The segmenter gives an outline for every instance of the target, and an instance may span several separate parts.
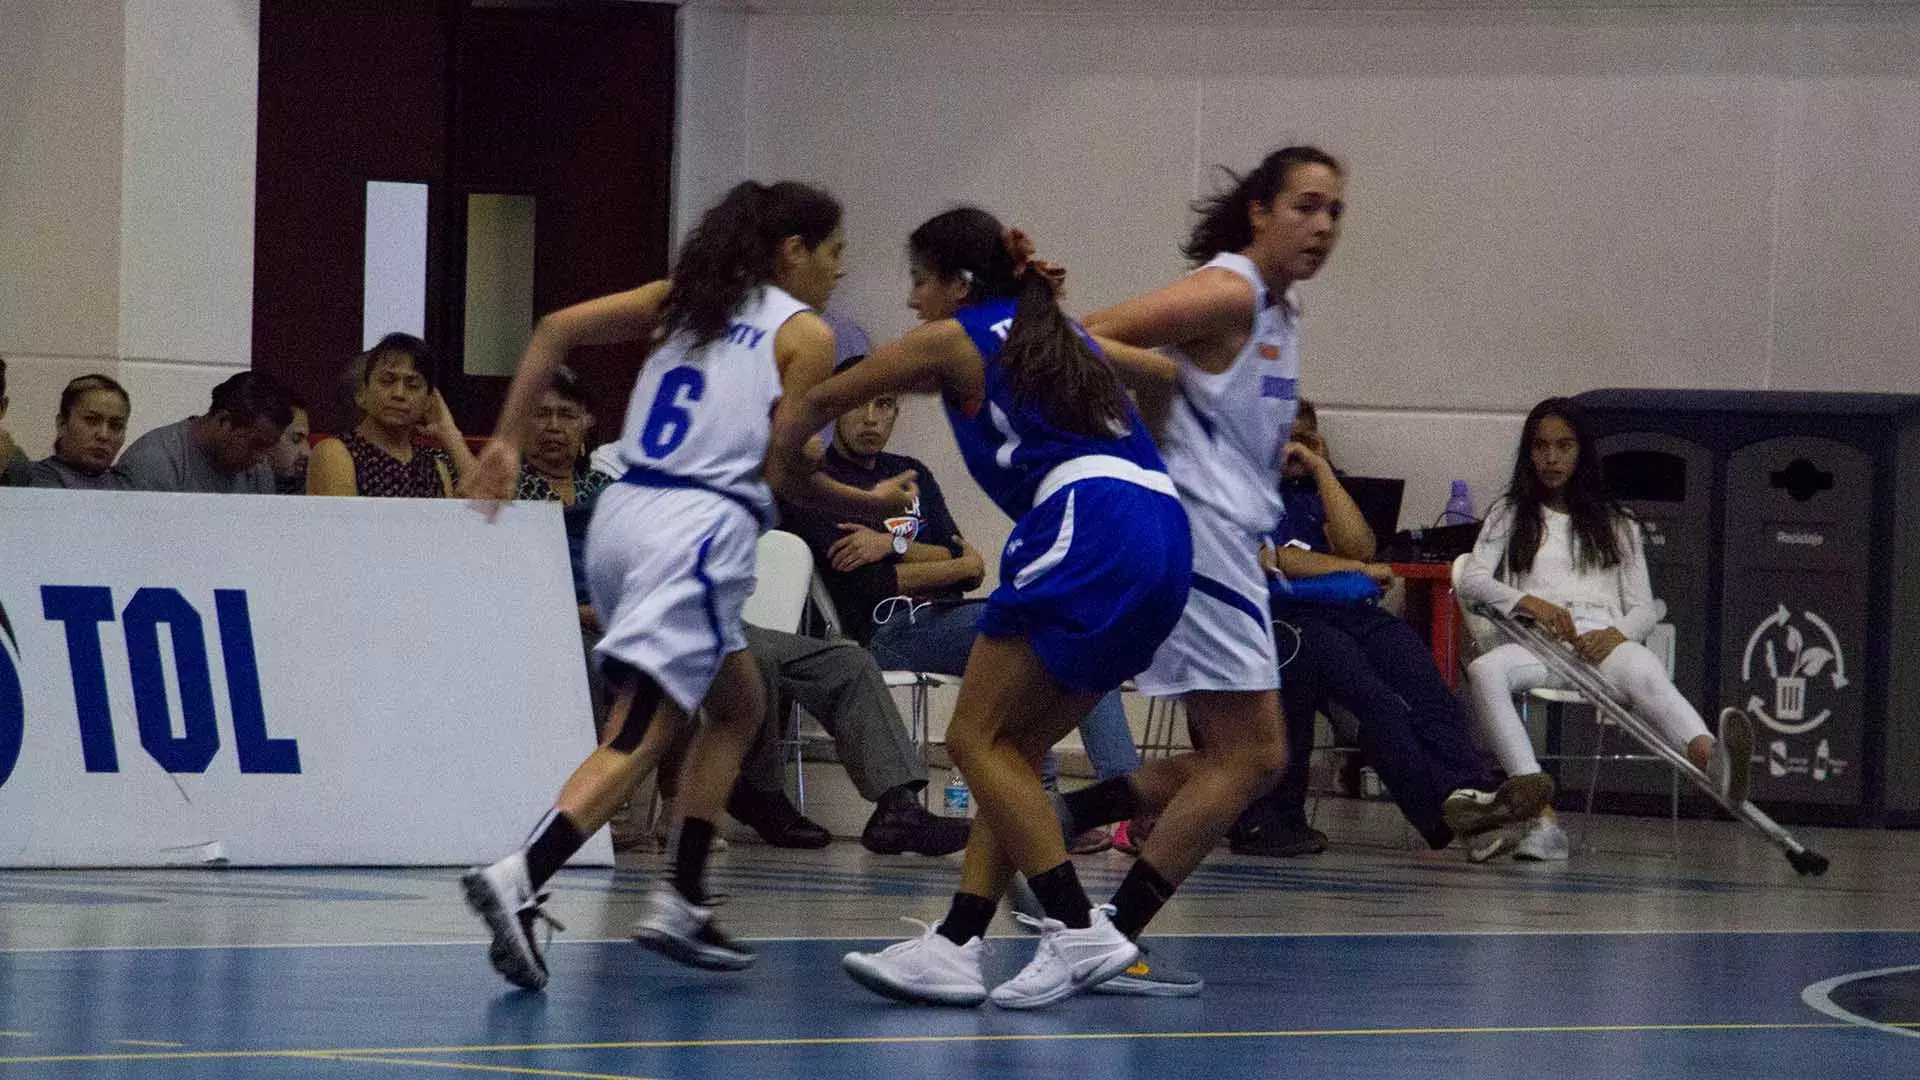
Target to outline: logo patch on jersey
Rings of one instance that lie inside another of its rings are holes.
[[[1298,380],[1265,375],[1261,381],[1261,397],[1292,401],[1297,399]]]
[[[922,520],[917,516],[898,516],[887,519],[883,522],[885,530],[896,536],[903,537],[910,542],[914,541],[920,533],[922,526]]]
[[[1262,343],[1256,351],[1261,358],[1270,361],[1280,360],[1282,355],[1281,350],[1278,346],[1270,343]]]

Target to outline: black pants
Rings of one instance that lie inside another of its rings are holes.
[[[1313,743],[1313,717],[1331,701],[1346,707],[1359,721],[1361,746],[1408,821],[1437,849],[1453,840],[1440,812],[1445,795],[1460,787],[1489,789],[1493,782],[1470,738],[1464,706],[1443,679],[1425,642],[1401,619],[1372,605],[1328,606],[1275,603],[1273,616],[1299,630],[1300,652],[1282,669],[1282,695],[1291,760],[1280,784],[1243,814],[1242,824],[1304,823],[1309,759]],[[1278,642],[1283,660],[1289,648],[1284,632]]]

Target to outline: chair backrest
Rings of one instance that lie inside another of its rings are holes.
[[[791,533],[775,530],[761,535],[757,549],[757,573],[754,591],[746,601],[743,612],[743,620],[761,628],[787,633],[798,633],[805,610],[814,573],[812,554],[805,540]]]
[[[835,604],[822,576],[816,573],[812,575],[809,598],[817,615],[823,624],[820,635],[827,639],[836,639],[843,636],[843,627]]]

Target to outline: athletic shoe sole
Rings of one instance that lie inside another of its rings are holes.
[[[1492,838],[1481,844],[1469,848],[1469,860],[1477,864],[1489,862],[1503,854],[1510,852],[1517,846],[1518,841],[1511,836],[1501,835]]]
[[[911,987],[896,983],[862,954],[848,953],[842,960],[842,968],[856,983],[881,996],[901,1003],[950,1007],[975,1007],[984,1003],[988,996],[985,987]]]
[[[490,961],[495,970],[512,984],[526,990],[537,991],[543,989],[548,980],[547,973],[512,944],[522,933],[516,914],[506,911],[497,892],[481,870],[473,870],[463,875],[461,880],[466,901],[470,909],[485,921],[493,936],[489,954]]]
[[[720,971],[741,971],[750,967],[757,957],[751,953],[744,953],[709,945],[651,926],[642,926],[633,934],[636,943],[684,965],[705,970]]]
[[[1204,988],[1204,982],[1198,981],[1190,983],[1169,983],[1123,973],[1093,987],[1091,992],[1120,996],[1160,997],[1189,997],[1198,996]]]

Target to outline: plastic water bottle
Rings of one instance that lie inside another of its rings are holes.
[[[961,774],[957,770],[952,773],[948,783],[944,790],[944,815],[950,817],[969,817],[971,813],[971,799],[970,792]]]
[[[1472,523],[1476,518],[1468,484],[1465,480],[1452,480],[1451,494],[1441,518],[1441,525],[1459,525]]]

